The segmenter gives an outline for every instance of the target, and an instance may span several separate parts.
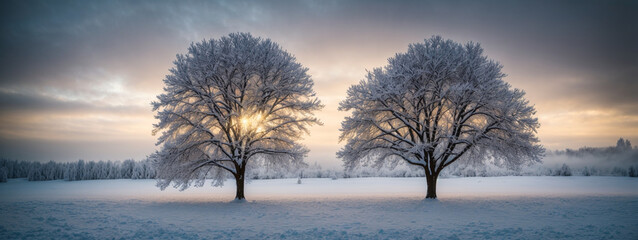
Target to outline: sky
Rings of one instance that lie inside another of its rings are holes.
[[[508,83],[527,92],[526,97],[536,108],[541,127],[537,130],[541,143],[548,149],[612,146],[620,136],[638,145],[638,41],[638,2],[623,1],[197,1],[39,1],[0,1],[0,157],[32,161],[121,160],[132,158],[139,160],[158,149],[155,143],[158,137],[151,134],[154,117],[150,104],[162,90],[163,80],[178,53],[185,53],[190,43],[224,36],[234,32],[249,32],[258,37],[270,38],[296,57],[299,63],[309,68],[318,97],[326,107],[316,114],[325,125],[313,127],[303,142],[311,150],[306,161],[329,167],[338,167],[342,164],[335,154],[344,143],[338,143],[340,123],[348,113],[336,110],[348,87],[361,81],[368,70],[386,65],[388,58],[407,50],[408,45],[436,35],[463,43],[471,41],[480,43],[488,57],[501,63]]]

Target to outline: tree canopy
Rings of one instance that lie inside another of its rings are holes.
[[[172,183],[177,187],[184,189],[195,183],[201,186],[206,178],[212,178],[214,184],[221,185],[228,174],[234,176],[238,185],[237,199],[243,199],[244,174],[250,162],[291,166],[302,164],[307,149],[298,143],[304,133],[308,133],[308,126],[321,123],[312,113],[322,107],[313,90],[313,81],[307,73],[308,69],[299,64],[293,56],[269,39],[258,38],[246,33],[237,33],[217,39],[213,39],[191,44],[187,54],[178,54],[170,73],[164,80],[164,91],[152,105],[159,122],[154,125],[154,134],[162,132],[157,143],[163,147],[154,155],[157,165],[158,186],[163,189]]]
[[[462,159],[468,162],[479,162],[490,159],[497,164],[514,168],[526,163],[539,162],[544,150],[536,136],[536,130],[540,125],[534,116],[535,110],[524,97],[524,91],[513,88],[503,80],[502,66],[497,62],[487,58],[479,44],[469,43],[462,45],[435,35],[421,43],[411,44],[406,53],[399,53],[388,60],[388,65],[383,68],[375,68],[367,74],[364,80],[348,89],[346,99],[340,103],[339,110],[352,112],[342,123],[340,140],[347,143],[338,153],[347,170],[362,164],[372,164],[380,166],[385,162],[405,161],[410,164],[423,167],[428,183],[428,198],[436,198],[436,180],[442,169]]]

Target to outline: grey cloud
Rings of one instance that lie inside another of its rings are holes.
[[[122,161],[120,160],[131,159],[139,160],[144,158],[155,150],[154,141],[149,139],[145,141],[136,140],[121,140],[113,141],[97,139],[93,141],[72,141],[50,140],[38,140],[7,138],[4,136],[0,136],[0,146],[3,146],[2,158],[35,161],[40,161],[42,162],[51,160],[59,162],[67,162],[76,161],[82,159],[90,161],[109,160]]]
[[[5,114],[10,114],[14,112],[26,113],[35,115],[40,114],[49,114],[53,113],[62,114],[70,114],[85,113],[83,114],[97,113],[120,114],[129,116],[134,115],[148,115],[150,112],[150,102],[148,106],[124,105],[117,106],[100,104],[93,104],[81,101],[66,101],[35,93],[24,93],[0,91],[0,113]]]
[[[363,77],[364,68],[381,67],[385,59],[407,49],[407,45],[436,34],[461,42],[478,41],[484,46],[487,55],[503,63],[513,85],[523,87],[537,104],[551,107],[562,101],[583,108],[594,106],[610,108],[631,115],[638,115],[638,54],[638,2],[632,1],[318,1],[88,1],[0,1],[0,89],[8,90],[0,93],[0,114],[4,115],[19,111],[33,112],[42,111],[64,113],[87,111],[126,115],[150,111],[138,103],[127,106],[111,106],[98,101],[64,101],[40,94],[44,89],[55,87],[62,91],[86,93],[87,89],[77,83],[86,79],[91,84],[110,79],[85,73],[104,69],[110,74],[121,77],[129,94],[155,95],[161,91],[161,79],[167,74],[176,53],[184,53],[189,43],[206,38],[217,38],[230,32],[247,31],[259,36],[271,38],[295,55],[312,71],[334,65],[344,65],[352,73],[362,72],[352,80],[320,73],[317,86],[331,96],[345,93],[345,89],[340,89],[344,82],[356,82]],[[382,63],[376,66],[364,65],[364,61]],[[0,149],[8,149],[3,142]]]

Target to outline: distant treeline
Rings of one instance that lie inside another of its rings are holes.
[[[638,177],[638,148],[633,148],[629,140],[620,138],[617,142],[616,146],[596,148],[592,147],[585,147],[577,149],[568,149],[548,152],[542,163],[522,167],[515,170],[497,166],[489,162],[481,165],[474,165],[461,162],[455,163],[442,171],[441,177],[480,177],[503,176],[619,176]],[[343,173],[343,177],[424,177],[423,171],[418,167],[403,165],[399,165],[395,167],[389,165],[378,169],[371,167],[361,166],[350,172]]]
[[[499,167],[493,164],[474,165],[462,163],[456,163],[443,170],[441,177],[480,177],[503,176],[619,176],[638,177],[638,148],[632,148],[631,143],[627,140],[620,138],[615,147],[606,147],[600,148],[584,147],[576,150],[568,149],[557,151],[549,152],[542,163],[515,170]],[[61,163],[51,161],[46,163],[0,159],[0,182],[6,182],[8,178],[26,178],[30,181],[63,180],[71,181],[105,179],[152,179],[156,176],[153,162],[149,159],[138,161],[130,160],[120,161],[90,161],[78,160],[77,162]],[[325,169],[316,163],[293,169],[281,169],[276,166],[263,165],[250,170],[247,175],[249,179],[307,178],[346,178],[369,177],[424,177],[424,172],[417,167],[401,164],[394,166],[385,166],[378,169],[373,167],[361,166],[349,172],[332,169]]]
[[[597,148],[593,147],[583,147],[576,150],[572,149],[559,150],[549,153],[555,155],[565,155],[571,157],[598,157],[602,160],[619,160],[638,161],[638,149],[632,148],[632,145],[630,141],[626,139],[620,138],[617,142],[615,148],[614,146]]]
[[[551,152],[548,153],[544,161],[550,163],[563,163],[562,169],[566,168],[572,170],[572,174],[585,176],[596,175],[627,176],[636,177],[638,174],[638,148],[632,148],[631,141],[621,138],[617,141],[616,146],[594,148],[596,147],[584,147],[577,149],[568,149]]]
[[[518,170],[512,170],[490,164],[475,166],[466,166],[456,165],[442,171],[441,177],[486,177],[509,176],[615,176],[638,177],[638,165],[626,167],[605,167],[589,166],[572,168],[568,164],[564,164],[554,167],[550,167],[539,164],[523,167]],[[392,169],[379,169],[368,167],[361,167],[351,172],[346,172],[342,173],[344,178],[370,177],[425,177],[423,172],[420,169],[410,166],[403,165]]]
[[[44,163],[1,159],[0,164],[0,182],[6,182],[8,178],[26,178],[31,181],[64,180],[68,181],[110,179],[155,179],[155,172],[152,162],[148,160],[139,161],[127,160],[122,162],[104,161],[97,162],[80,160],[76,162],[64,163],[49,162]],[[548,167],[540,164],[524,167],[519,170],[512,170],[495,166],[491,164],[476,166],[456,165],[444,170],[441,177],[482,177],[505,176],[619,176],[638,177],[638,167],[633,165],[628,167],[603,167],[589,166],[573,168],[566,164],[555,167]],[[316,163],[294,171],[287,171],[265,168],[254,169],[248,175],[248,179],[313,178],[349,178],[372,177],[425,177],[420,169],[406,165],[399,165],[393,168],[384,168],[378,169],[371,167],[360,167],[350,172],[345,172],[341,170],[324,169]]]
[[[150,179],[155,178],[155,171],[152,162],[148,160],[139,161],[127,160],[121,162],[117,161],[97,161],[99,162],[79,160],[77,162],[61,163],[50,161],[46,163],[0,159],[0,182],[6,182],[8,178],[26,178],[30,181],[65,180],[70,181],[86,180],[109,179]]]

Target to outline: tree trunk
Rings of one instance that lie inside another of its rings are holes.
[[[435,175],[427,176],[426,175],[427,185],[427,192],[426,199],[435,199],[437,198],[436,191],[436,187],[438,176],[438,174],[433,174]]]
[[[243,171],[242,173],[238,173],[235,177],[236,181],[236,195],[235,200],[243,200],[245,199],[244,192],[244,176]]]

